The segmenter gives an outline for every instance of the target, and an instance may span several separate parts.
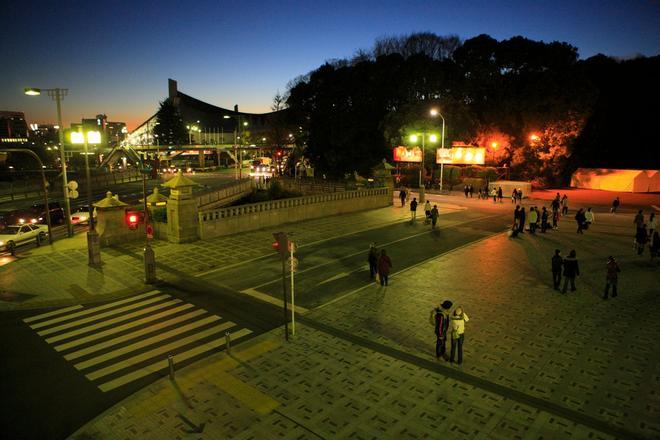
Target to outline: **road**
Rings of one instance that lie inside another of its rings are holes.
[[[64,438],[84,423],[137,390],[168,374],[167,355],[172,354],[180,367],[196,361],[224,348],[225,331],[231,331],[239,342],[282,325],[280,262],[275,254],[225,270],[212,271],[196,278],[182,275],[152,291],[146,289],[126,298],[64,309],[6,313],[0,316],[0,330],[3,335],[3,378],[0,390],[3,400],[0,423],[7,438]],[[416,224],[396,224],[347,235],[345,231],[337,231],[337,237],[318,243],[301,243],[297,254],[300,264],[296,280],[296,304],[306,308],[318,307],[373,283],[367,274],[365,250],[371,241],[388,250],[394,265],[391,286],[405,281],[405,269],[464,245],[503,231],[504,213],[481,211],[459,211],[442,216],[440,228],[433,232],[421,221]],[[254,298],[254,291],[272,298],[272,304]]]

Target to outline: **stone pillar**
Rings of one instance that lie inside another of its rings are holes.
[[[197,203],[192,194],[192,188],[198,184],[192,180],[184,176],[180,169],[176,176],[168,181],[162,186],[170,188],[170,194],[167,204],[167,218],[168,224],[167,228],[168,240],[175,243],[193,242],[199,239],[199,223],[198,218]]]
[[[129,230],[125,223],[124,219],[126,203],[121,202],[108,191],[105,198],[98,202],[93,204],[97,212],[96,230],[100,244],[105,245],[110,245],[136,239],[140,236],[140,229],[142,229],[142,234],[144,234],[144,229],[139,227],[136,231]]]
[[[200,150],[199,153],[199,164],[200,168],[205,168],[205,157],[204,150]]]

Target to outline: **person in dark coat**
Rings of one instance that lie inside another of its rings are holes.
[[[586,218],[583,207],[582,209],[581,207],[576,214],[575,218],[577,225],[577,233],[579,234],[583,234],[584,224],[586,220]]]
[[[497,192],[497,197],[500,203],[504,202],[503,201],[503,190],[501,186],[499,186]]]
[[[541,232],[545,234],[548,227],[548,221],[549,215],[547,210],[546,207],[542,207],[541,220]]]
[[[432,229],[435,229],[439,215],[439,211],[437,207],[437,205],[434,205],[431,211],[431,217]]]
[[[564,281],[563,286],[562,293],[566,293],[569,281],[571,285],[571,291],[576,291],[575,282],[576,275],[579,276],[579,268],[578,261],[576,257],[576,250],[571,250],[568,257],[563,260],[564,274]]]
[[[525,222],[526,218],[525,209],[524,207],[521,207],[519,215],[519,219],[518,232],[520,233],[524,233]]]
[[[551,260],[551,264],[553,281],[553,285],[555,290],[559,290],[560,282],[561,284],[561,279],[563,260],[561,256],[561,251],[557,248]]]
[[[612,204],[611,213],[616,213],[616,212],[620,205],[620,201],[619,197],[616,197],[613,202]]]
[[[411,223],[412,224],[415,222],[416,218],[416,211],[418,203],[415,197],[410,203]]]
[[[612,287],[612,298],[617,297],[618,293],[617,292],[618,274],[620,271],[618,264],[613,256],[609,256],[607,261],[606,268],[606,285],[604,293],[603,299],[608,299],[608,297],[610,286]]]
[[[387,255],[385,250],[383,249],[380,256],[378,260],[378,272],[380,279],[381,286],[388,286],[388,279],[390,271],[392,264],[390,259]]]
[[[377,272],[378,254],[378,252],[374,242],[370,246],[368,257],[368,261],[370,270],[370,278],[373,280]]]
[[[450,300],[445,300],[441,305],[433,310],[432,314],[434,326],[434,330],[436,337],[436,358],[438,359],[442,358],[446,360],[446,343],[450,317],[450,313],[449,312],[453,304]]]
[[[646,225],[642,223],[642,226],[637,229],[635,236],[635,242],[637,250],[637,255],[642,255],[645,246],[648,240],[648,235]]]
[[[402,207],[405,206],[405,202],[407,195],[405,189],[401,189],[399,195],[399,197],[401,201],[401,205]]]

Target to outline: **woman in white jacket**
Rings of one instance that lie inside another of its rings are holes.
[[[585,223],[586,227],[583,229],[587,229],[593,222],[594,224],[594,215],[590,207],[589,207],[585,213]]]
[[[458,306],[454,311],[450,319],[451,339],[451,349],[450,362],[453,363],[455,359],[455,354],[458,350],[457,364],[462,364],[463,345],[464,340],[465,324],[469,319],[467,315],[463,310],[461,306]]]

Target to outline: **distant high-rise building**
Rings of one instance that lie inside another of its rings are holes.
[[[28,126],[23,112],[9,111],[0,111],[0,144],[11,145],[27,143],[28,141]]]

